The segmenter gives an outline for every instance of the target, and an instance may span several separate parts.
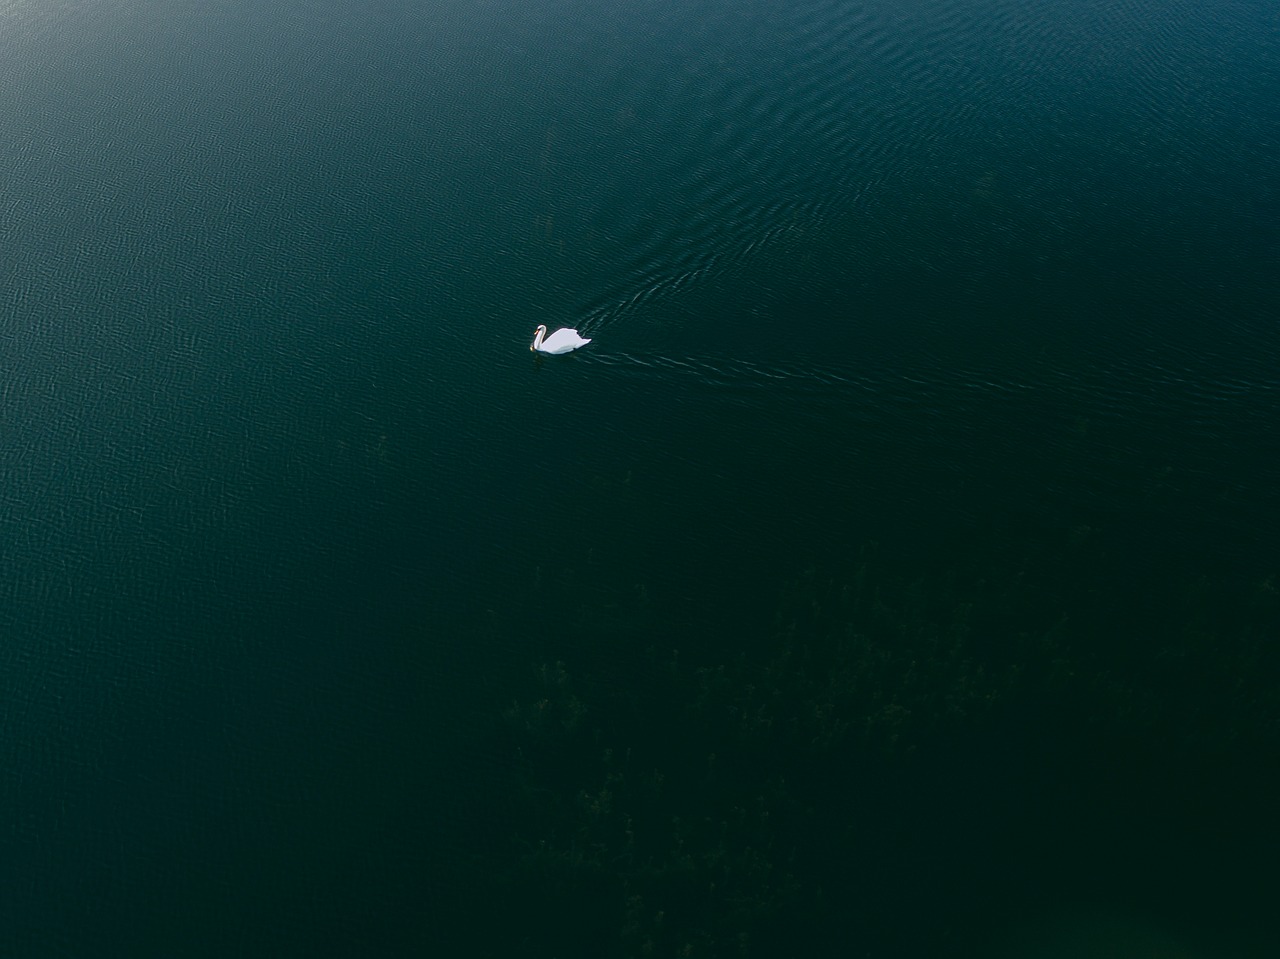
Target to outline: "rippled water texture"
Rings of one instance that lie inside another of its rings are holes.
[[[1258,584],[1277,574],[1280,248],[1280,27],[1268,2],[931,0],[410,2],[0,3],[0,952],[9,956],[311,954],[341,945],[387,953],[428,938],[419,916],[449,885],[469,804],[509,761],[472,741],[534,664],[570,657],[569,628],[645,602],[664,641],[710,659],[771,617],[779,585],[805,569],[840,570],[872,540],[909,570],[1047,550],[1073,536],[1100,535],[1130,588],[1223,575]],[[594,342],[569,357],[535,357],[526,348],[537,324],[576,327]],[[620,672],[650,637],[614,635]]]

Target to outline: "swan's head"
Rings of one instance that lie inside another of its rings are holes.
[[[535,350],[541,338],[545,336],[547,329],[545,325],[538,325],[535,331],[534,340],[530,347],[531,352]]]

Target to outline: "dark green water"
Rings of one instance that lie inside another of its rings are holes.
[[[1274,778],[1280,759],[1280,455],[1280,24],[1270,3],[764,0],[286,3],[0,3],[0,956],[1269,955],[1276,944]],[[537,324],[577,327],[594,342],[571,357],[534,357],[526,348]]]

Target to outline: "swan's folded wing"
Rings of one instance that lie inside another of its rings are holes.
[[[576,330],[562,328],[545,339],[542,347],[544,351],[556,353],[571,351],[591,341],[580,337]]]

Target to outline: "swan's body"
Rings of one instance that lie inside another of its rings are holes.
[[[534,340],[530,347],[531,351],[555,354],[567,353],[591,342],[590,338],[582,338],[575,329],[562,328],[547,336],[547,329],[545,325],[539,325],[536,330]]]

